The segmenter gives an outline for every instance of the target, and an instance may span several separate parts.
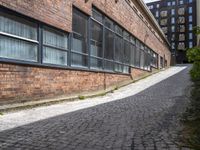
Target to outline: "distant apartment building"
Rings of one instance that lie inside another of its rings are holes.
[[[193,34],[193,27],[197,26],[197,9],[198,7],[196,2],[200,0],[161,0],[156,2],[148,3],[147,5],[161,27],[166,36],[166,37],[171,44],[172,60],[176,61],[178,63],[185,63],[187,62],[186,53],[187,48],[191,48],[197,44],[196,39],[197,39],[196,35]]]

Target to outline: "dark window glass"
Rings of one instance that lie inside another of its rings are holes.
[[[132,35],[130,38],[130,42],[135,45],[135,39]]]
[[[151,66],[155,67],[156,69],[158,66],[158,56],[155,52],[151,51]]]
[[[113,71],[114,68],[113,63],[114,62],[110,61],[104,60],[104,69],[108,71]]]
[[[117,25],[115,25],[115,32],[121,35],[123,35],[123,31],[122,28]]]
[[[115,61],[120,62],[122,63],[123,61],[124,56],[123,49],[124,49],[123,46],[123,38],[119,36],[116,36],[115,41]]]
[[[96,20],[102,23],[103,23],[103,15],[97,10],[93,8],[92,13],[92,17]]]
[[[140,68],[143,69],[144,69],[145,61],[145,54],[143,50],[141,50],[140,53]]]
[[[73,24],[72,28],[73,32],[73,38],[72,51],[76,51],[82,53],[88,53],[87,50],[87,35],[88,21],[88,17],[82,13],[78,10],[77,9],[73,9]]]
[[[130,43],[128,41],[124,40],[124,63],[126,64],[130,64]]]
[[[92,69],[100,69],[101,70],[103,65],[102,64],[102,59],[92,58],[90,60],[90,65]]]
[[[135,45],[131,44],[130,47],[130,55],[131,59],[130,62],[132,66],[135,66],[135,62],[136,50]]]
[[[80,35],[80,36],[87,37],[87,33],[88,21],[88,17],[84,14],[78,10],[77,9],[73,9],[73,24],[72,28],[73,32],[74,32]]]
[[[140,67],[140,43],[137,39],[136,41],[136,48],[135,61],[135,65],[136,67]]]
[[[79,67],[87,67],[88,65],[88,56],[83,55],[75,53],[73,53],[71,54],[72,66]]]
[[[123,36],[126,40],[130,40],[130,36],[128,32],[124,31],[123,34]]]
[[[101,25],[94,21],[92,21],[91,24],[91,55],[94,56],[98,57],[102,57],[103,51],[102,52],[102,47],[103,31],[103,27]]]
[[[105,26],[112,30],[114,30],[114,22],[108,18],[106,16],[105,19]]]
[[[164,64],[163,59],[164,61],[163,57],[160,56],[160,67],[163,68],[164,68]]]
[[[113,60],[113,56],[114,46],[114,33],[106,29],[105,32],[105,47],[104,54],[104,58],[108,59]]]
[[[73,51],[71,58],[71,62],[72,66],[83,67],[87,67],[88,65],[88,56],[87,39],[88,29],[87,31],[88,25],[88,17],[84,14],[79,11],[80,10],[74,9],[73,10],[73,19],[72,28],[73,32],[72,45],[72,53]]]

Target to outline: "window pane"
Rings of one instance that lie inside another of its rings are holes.
[[[81,66],[86,67],[88,66],[88,56],[83,55],[79,54],[72,53],[71,55],[72,65],[72,66],[83,67]]]
[[[108,61],[104,60],[104,69],[108,71],[113,71],[113,62]]]
[[[101,59],[91,58],[90,60],[90,64],[92,69],[102,69],[103,64],[102,66],[102,60]]]
[[[128,32],[124,31],[123,33],[123,37],[127,40],[131,39],[130,38],[130,36]]]
[[[130,60],[131,58],[130,62],[132,66],[135,66],[135,60],[136,50],[135,45],[132,45],[131,43],[130,50],[130,58],[131,56]]]
[[[117,25],[115,25],[115,32],[121,35],[123,34],[123,32],[122,28]]]
[[[92,21],[91,28],[92,32],[91,30],[91,55],[93,56],[102,57],[103,51],[102,52],[102,47],[103,31],[102,26],[94,21]]]
[[[135,39],[132,35],[130,38],[130,42],[135,45]]]
[[[130,43],[128,41],[124,40],[124,63],[129,64],[130,64]]]
[[[75,32],[79,34],[79,35],[83,37],[87,37],[87,33],[88,21],[88,17],[82,13],[78,10],[77,9],[73,9],[73,23],[72,28],[73,32]]]
[[[110,20],[110,19],[106,17],[105,20],[105,26],[112,30],[114,29],[114,22]]]
[[[119,64],[116,63],[115,66],[115,68],[114,68],[116,72],[123,72],[123,65]]]
[[[135,66],[138,67],[140,66],[140,43],[137,39],[136,41],[136,53],[135,62]]]
[[[72,51],[80,52],[81,53],[87,53],[88,52],[87,49],[87,44],[82,37],[79,36],[75,34],[73,34],[72,45]]]
[[[57,48],[68,49],[68,38],[67,34],[63,33],[60,32],[53,29],[51,29],[47,27],[45,27],[43,31],[43,43],[47,45],[57,47]]]
[[[72,51],[74,51],[82,53],[88,53],[87,48],[87,35],[88,21],[88,17],[84,14],[78,10],[77,9],[73,9],[73,21],[72,25],[73,35],[72,47]]]
[[[123,66],[123,73],[129,73],[129,66]]]
[[[21,18],[15,17],[17,16],[12,16],[8,14],[6,14],[2,12],[0,12],[0,31],[3,32],[11,34],[18,36],[23,37],[28,39],[37,40],[37,25]]]
[[[102,23],[103,21],[103,16],[100,12],[93,8],[92,13],[92,17],[98,21]]]
[[[140,60],[140,68],[144,69],[142,68],[144,68],[145,60],[145,55],[143,50],[141,51]]]
[[[114,46],[114,33],[106,29],[105,32],[105,45],[104,58],[106,58],[112,60],[113,60],[113,56]]]
[[[123,41],[122,37],[116,36],[115,41],[115,61],[121,62],[122,64],[124,56],[123,51]]]
[[[43,62],[46,63],[61,65],[67,65],[67,52],[58,50],[56,49],[51,48],[47,47],[43,47]]]
[[[38,47],[37,44],[34,44],[20,40],[11,38],[4,36],[0,36],[0,57],[15,59],[23,60],[36,61],[37,61],[37,51]]]

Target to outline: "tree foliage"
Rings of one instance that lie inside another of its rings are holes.
[[[196,26],[198,27],[194,27],[193,30],[194,34],[199,35],[200,33],[200,26]]]
[[[191,62],[200,61],[200,48],[198,47],[194,47],[187,50],[187,56],[189,61]]]
[[[196,46],[196,47],[191,48],[187,50],[187,56],[189,61],[192,62],[193,62],[193,67],[191,71],[190,70],[191,77],[193,81],[200,81],[200,47]],[[194,27],[193,30],[196,35],[200,35],[200,27],[198,26],[196,27]]]

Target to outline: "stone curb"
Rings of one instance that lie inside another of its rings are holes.
[[[18,111],[28,109],[34,108],[36,107],[47,106],[64,102],[67,102],[79,100],[83,100],[88,98],[92,98],[96,97],[103,96],[109,93],[113,93],[113,92],[118,89],[136,82],[146,78],[152,75],[160,72],[164,70],[158,70],[157,70],[149,74],[143,76],[138,79],[134,80],[130,80],[130,82],[128,82],[119,86],[117,86],[117,89],[115,89],[116,87],[113,86],[107,89],[108,90],[98,91],[92,94],[91,93],[89,94],[78,95],[69,97],[58,98],[52,99],[41,100],[29,102],[20,103],[16,103],[4,105],[0,106],[0,112],[1,114],[6,113]],[[168,69],[170,68],[166,68],[165,70]],[[81,98],[82,96],[83,98],[83,99]]]

